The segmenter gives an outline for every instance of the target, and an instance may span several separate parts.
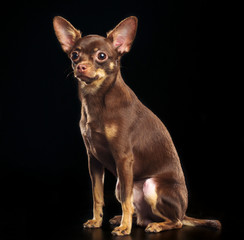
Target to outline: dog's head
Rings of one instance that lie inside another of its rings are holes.
[[[127,18],[121,22],[112,30],[108,33],[106,38],[98,35],[89,35],[82,37],[81,32],[72,26],[70,22],[60,16],[56,16],[53,21],[54,29],[62,48],[68,55],[72,62],[72,66],[74,71],[74,76],[83,83],[83,86],[99,86],[110,75],[118,72],[120,58],[124,53],[129,52],[130,49],[136,34],[137,26],[137,18],[133,16]]]

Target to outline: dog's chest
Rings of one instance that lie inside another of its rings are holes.
[[[115,171],[114,162],[109,146],[107,137],[106,136],[106,130],[104,130],[104,125],[102,121],[99,117],[93,117],[89,116],[85,113],[83,113],[80,123],[81,134],[82,134],[87,150],[108,169],[112,172],[114,172]]]
[[[93,121],[81,120],[80,125],[81,132],[85,142],[86,146],[91,153],[97,158],[101,158],[99,156],[103,155],[106,148],[104,147],[107,145],[105,137],[101,127],[100,128],[99,124]]]

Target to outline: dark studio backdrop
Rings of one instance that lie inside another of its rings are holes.
[[[241,210],[241,196],[238,192],[240,180],[239,175],[240,164],[235,156],[238,145],[233,150],[231,145],[235,140],[229,137],[232,125],[226,118],[231,116],[224,80],[228,74],[224,61],[222,32],[225,19],[218,4],[210,1],[84,1],[53,1],[13,2],[2,5],[1,26],[1,41],[0,110],[0,199],[0,236],[4,239],[36,239],[40,236],[53,239],[60,238],[67,227],[82,226],[83,222],[92,217],[92,205],[91,186],[88,172],[86,152],[79,129],[80,110],[81,106],[77,91],[77,83],[73,76],[70,61],[62,50],[53,31],[52,20],[54,16],[60,15],[66,18],[85,35],[94,33],[104,35],[123,19],[131,15],[137,16],[139,20],[137,36],[130,53],[122,58],[122,74],[126,83],[132,88],[142,102],[160,117],[170,132],[181,159],[189,191],[189,215],[201,218],[216,218],[223,222],[223,236],[242,229],[237,217]],[[106,171],[105,182],[105,221],[121,212],[120,206],[115,199],[114,194],[116,179]],[[83,228],[74,228],[77,235]]]

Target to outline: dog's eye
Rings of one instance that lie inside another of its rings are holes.
[[[105,61],[108,57],[106,53],[101,51],[97,53],[97,58],[100,62]]]
[[[78,59],[79,57],[79,53],[76,51],[75,51],[71,53],[71,59],[74,61]]]

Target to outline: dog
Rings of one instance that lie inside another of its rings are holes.
[[[84,228],[98,228],[102,226],[104,201],[103,190],[105,168],[109,170],[117,179],[115,194],[122,207],[122,216],[116,216],[110,220],[110,224],[119,225],[112,230],[113,235],[121,236],[131,234],[132,220],[136,218],[136,224],[145,228],[145,232],[159,232],[174,229],[180,229],[184,225],[209,227],[215,229],[221,229],[221,223],[217,220],[201,220],[186,216],[188,201],[188,194],[184,176],[179,157],[170,135],[166,128],[159,118],[140,102],[135,94],[125,83],[120,73],[120,61],[122,56],[130,50],[136,35],[138,20],[135,16],[128,17],[122,21],[112,30],[108,32],[106,37],[95,35],[82,36],[81,32],[74,27],[70,22],[60,16],[56,16],[53,21],[54,30],[63,50],[71,60],[75,78],[77,79],[82,108],[81,111],[80,130],[87,150],[89,171],[92,183],[93,203],[93,218],[84,223]]]

